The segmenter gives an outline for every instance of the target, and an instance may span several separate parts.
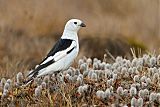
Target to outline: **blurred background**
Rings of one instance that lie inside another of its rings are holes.
[[[160,0],[97,0],[87,0],[83,1],[69,0],[7,0],[0,0],[0,66],[0,72],[4,78],[4,76],[9,77],[13,76],[17,72],[24,72],[32,68],[42,60],[55,43],[56,40],[60,38],[64,28],[65,23],[72,18],[77,18],[83,20],[88,27],[82,29],[79,33],[80,47],[80,53],[77,59],[83,56],[92,57],[90,58],[96,57],[102,59],[104,54],[107,52],[112,54],[114,57],[121,55],[125,57],[130,56],[130,48],[140,49],[144,52],[150,52],[155,51],[159,52],[160,42]]]

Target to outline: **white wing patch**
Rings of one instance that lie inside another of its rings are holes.
[[[68,51],[72,50],[71,49],[76,47],[76,41],[72,41],[72,44],[70,45],[71,46],[66,49],[62,51],[56,53],[53,57],[55,61],[57,61],[66,56]]]
[[[53,56],[49,56],[43,63],[39,64],[42,65],[52,60],[56,61],[55,62],[61,59],[67,55],[67,52],[71,50],[72,49],[77,47],[76,42],[77,41],[72,41],[72,44],[70,45],[71,46],[66,49],[62,51],[60,51],[54,54],[56,55]]]
[[[54,59],[53,56],[49,56],[44,62],[39,65],[42,65]]]

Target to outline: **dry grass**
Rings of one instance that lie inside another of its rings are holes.
[[[160,13],[159,15],[160,10],[159,6],[160,4],[159,0],[102,0],[95,0],[93,3],[93,0],[80,1],[70,0],[66,1],[62,0],[57,1],[55,0],[36,0],[32,1],[20,0],[11,0],[13,1],[0,0],[0,69],[1,78],[3,77],[10,78],[14,80],[17,73],[22,72],[25,74],[32,68],[41,61],[54,44],[57,39],[59,38],[62,33],[64,25],[70,18],[77,18],[81,19],[86,23],[87,27],[80,31],[80,53],[78,59],[84,55],[88,57],[103,59],[103,54],[106,52],[112,56],[107,56],[108,63],[113,62],[114,57],[121,55],[126,57],[130,59],[131,57],[130,48],[135,47],[143,49],[142,53],[148,50],[154,51],[159,49],[160,35]],[[82,106],[82,101],[86,101],[86,103],[93,104],[93,103],[102,105],[109,104],[104,102],[104,101],[96,98],[95,92],[91,92],[93,101],[89,101],[90,96],[84,97],[82,96],[77,99],[74,96],[78,87],[77,85],[69,82],[66,86],[61,86],[59,92],[54,92],[50,95],[47,90],[43,90],[45,95],[41,96],[42,98],[38,99],[39,104],[35,104],[31,106],[46,106],[51,105],[58,105],[60,106],[65,105],[70,106],[71,104],[74,106]],[[32,86],[32,88],[27,88],[26,91],[22,89],[18,89],[19,93],[25,94],[26,96],[19,99],[17,96],[11,94],[10,98],[17,98],[15,102],[19,105],[19,102],[23,102],[31,104],[36,102],[34,98],[34,91],[36,87]],[[93,83],[93,81],[87,80],[83,80],[87,83]],[[14,88],[12,92],[16,92],[14,91],[18,88]],[[128,99],[126,102],[130,105]],[[64,88],[67,89],[64,93]],[[77,65],[75,62],[73,66]],[[134,53],[137,55],[140,53]],[[96,89],[100,89],[97,86]],[[112,97],[110,100],[113,101]],[[53,100],[53,104],[52,103],[51,99]],[[159,54],[159,51],[156,52]],[[27,93],[32,92],[29,94]]]
[[[20,71],[23,72],[21,71],[25,72],[25,71],[30,69],[34,67],[37,63],[41,61],[52,46],[54,43],[53,44],[54,39],[50,37],[52,39],[40,37],[27,37],[23,35],[19,34],[18,35],[13,33],[9,33],[6,35],[1,35],[1,42],[2,40],[0,47],[1,52],[0,53],[1,58],[0,65],[0,71],[3,77],[6,76],[12,77],[16,73]]]
[[[36,78],[32,83],[27,86],[23,85],[24,77],[18,73],[16,79],[9,80],[5,81],[1,79],[0,88],[0,95],[1,99],[0,102],[1,106],[20,106],[33,107],[37,106],[41,107],[46,106],[55,107],[70,107],[75,106],[79,107],[98,106],[114,107],[117,106],[121,107],[125,106],[130,107],[130,106],[139,107],[148,106],[155,107],[160,104],[160,68],[159,70],[160,62],[160,56],[150,55],[145,54],[141,57],[136,57],[134,51],[132,51],[134,56],[133,60],[129,60],[121,57],[116,57],[113,63],[102,62],[96,58],[92,60],[89,58],[83,57],[74,68],[70,68],[69,70],[65,71],[56,77],[55,75],[47,76],[40,78]],[[104,61],[107,59],[103,59]]]
[[[25,71],[28,69],[33,68],[47,53],[54,43],[54,41],[58,39],[62,33],[65,22],[71,18],[79,18],[83,20],[87,25],[86,29],[81,30],[79,35],[81,49],[80,53],[80,57],[84,55],[90,57],[95,57],[102,58],[103,54],[104,54],[106,49],[110,51],[113,56],[121,55],[123,56],[128,55],[130,47],[136,46],[134,45],[138,43],[138,47],[146,45],[147,49],[151,50],[155,50],[159,48],[159,27],[159,20],[157,15],[158,9],[157,4],[157,0],[153,1],[154,0],[129,0],[122,0],[121,2],[117,2],[117,0],[108,0],[102,1],[96,0],[93,2],[92,0],[88,0],[84,2],[80,1],[68,0],[70,1],[40,0],[31,1],[19,0],[5,1],[1,0],[0,3],[0,58],[1,56],[0,65],[1,66],[0,71],[3,76],[10,76],[7,74],[14,74],[14,72]],[[99,50],[95,54],[96,46],[93,44],[97,44]],[[90,50],[87,49],[90,48]]]
[[[82,35],[87,36],[85,35],[94,36],[108,36],[117,35],[138,37],[142,42],[145,41],[145,42],[150,41],[152,45],[152,42],[148,39],[150,38],[155,41],[160,35],[159,30],[160,32],[159,22],[160,24],[159,17],[159,0],[129,0],[131,1],[125,0],[120,1],[116,0],[106,0],[102,1],[96,0],[94,2],[91,0],[86,0],[85,2],[81,1],[77,1],[71,0],[67,1],[45,0],[46,1],[40,0],[31,1],[19,0],[6,1],[0,0],[0,26],[1,30],[5,32],[6,29],[9,29],[26,33],[30,36],[49,35],[53,33],[60,33],[63,29],[64,23],[71,18],[79,18],[83,20],[88,25],[87,29],[82,31]],[[155,39],[151,38],[155,37]]]

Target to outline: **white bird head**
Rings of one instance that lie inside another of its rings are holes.
[[[65,30],[76,32],[78,32],[78,30],[82,27],[86,27],[86,26],[81,20],[77,19],[72,19],[68,21],[65,26]]]

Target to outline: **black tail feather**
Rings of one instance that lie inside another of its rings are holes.
[[[31,78],[23,82],[25,84],[30,84],[34,79],[35,78]]]
[[[36,69],[34,70],[26,76],[28,77],[26,78],[34,78],[38,75],[38,71]]]

